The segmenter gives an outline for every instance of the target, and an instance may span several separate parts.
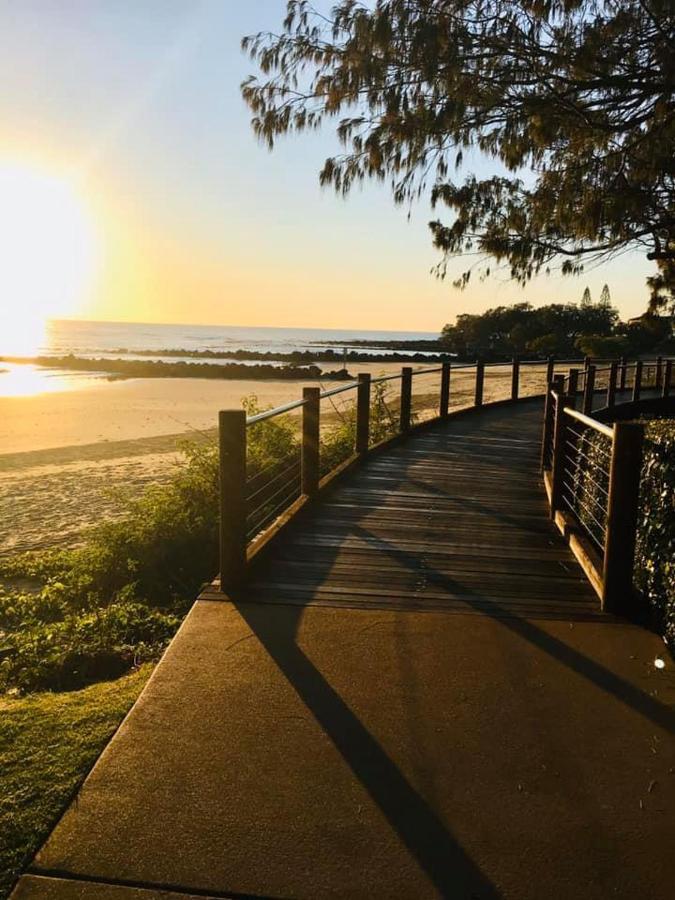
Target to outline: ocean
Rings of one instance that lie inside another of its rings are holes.
[[[100,359],[113,358],[177,361],[175,357],[164,355],[161,351],[197,352],[207,350],[223,352],[241,350],[276,353],[302,352],[314,349],[334,349],[339,355],[345,346],[339,342],[363,340],[381,341],[394,340],[428,340],[438,338],[437,333],[415,332],[224,326],[151,324],[54,320],[47,323],[43,336],[31,354],[56,357],[72,355],[80,357]],[[3,361],[0,366],[0,399],[76,390],[108,377],[98,373],[68,369],[64,370]],[[258,366],[257,360],[238,360],[225,356],[207,360],[211,364],[225,364],[235,361],[242,365]],[[0,334],[0,354],[15,355],[11,347],[3,347]],[[264,360],[268,365],[281,366],[288,364],[273,358]],[[388,351],[368,348],[369,353],[380,356]],[[204,362],[203,358],[195,357],[193,362]],[[191,362],[189,355],[181,360]]]
[[[329,348],[335,342],[333,349],[340,351],[346,342],[362,340],[382,341],[397,340],[434,340],[439,333],[362,330],[338,330],[332,329],[153,324],[59,320],[47,323],[45,342],[39,351],[41,355],[60,356],[71,354],[78,356],[104,358],[117,357],[122,349],[133,358],[143,358],[143,351],[179,350],[184,351],[211,351],[244,350],[286,353]],[[368,350],[372,354],[384,353],[388,351]]]

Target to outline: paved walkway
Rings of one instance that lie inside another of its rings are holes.
[[[16,898],[130,900],[165,897],[314,898],[512,898],[516,900],[666,897],[675,883],[672,843],[675,802],[675,682],[670,668],[660,672],[652,665],[663,644],[651,633],[599,614],[594,596],[547,516],[536,459],[541,407],[530,403],[457,417],[370,461],[289,532],[237,603],[207,598],[197,602],[143,694],[16,891]]]

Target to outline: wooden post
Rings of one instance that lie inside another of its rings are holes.
[[[303,392],[303,399],[305,403],[303,407],[302,424],[301,473],[301,487],[302,493],[311,497],[317,493],[319,484],[320,462],[319,457],[320,449],[320,389],[315,387],[304,387]]]
[[[546,468],[547,460],[547,451],[553,435],[553,400],[550,393],[554,390],[561,391],[564,383],[563,375],[555,376],[552,381],[548,383],[545,400],[543,430],[541,446],[540,465],[542,471]]]
[[[549,356],[547,360],[546,383],[547,387],[550,386],[553,381],[554,376],[555,360],[555,356]]]
[[[220,538],[220,577],[221,591],[225,593],[240,586],[245,581],[246,563],[246,414],[244,410],[228,410],[219,412]]]
[[[400,419],[400,429],[402,433],[409,431],[411,424],[411,405],[412,383],[412,367],[402,367],[401,384]]]
[[[640,399],[641,390],[642,372],[643,364],[641,360],[635,362],[635,373],[633,386],[632,399],[634,403]]]
[[[655,386],[657,390],[662,388],[663,378],[663,357],[658,355],[656,362],[656,381]]]
[[[484,363],[481,359],[476,362],[475,402],[475,407],[481,407],[483,403],[484,372]]]
[[[620,370],[620,383],[619,388],[621,392],[626,390],[627,377],[628,363],[627,357],[623,356],[621,359]]]
[[[606,400],[606,407],[611,408],[615,407],[618,366],[617,361],[615,361],[610,364],[610,368]]]
[[[579,369],[575,368],[571,368],[569,371],[568,380],[568,387],[567,396],[570,402],[570,405],[574,407],[578,392],[579,374]]]
[[[636,423],[619,422],[614,424],[614,433],[609,478],[609,492],[603,568],[603,585],[602,608],[609,612],[627,614],[634,611],[633,576],[643,438],[644,427]]]
[[[583,366],[584,366],[584,370],[588,370],[590,366],[591,368],[592,362],[592,357],[588,355],[584,357]]]
[[[665,363],[662,387],[662,395],[664,398],[670,396],[670,391],[672,375],[672,360],[668,359]]]
[[[450,388],[451,368],[450,363],[442,362],[439,414],[441,418],[447,418],[449,411]]]
[[[586,416],[592,413],[595,385],[595,366],[591,365],[586,370],[585,385],[583,401],[583,412]]]
[[[512,363],[511,395],[511,399],[514,401],[518,399],[519,395],[520,369],[520,362],[518,357],[514,357]]]
[[[355,449],[357,454],[363,455],[368,452],[369,440],[370,402],[371,375],[368,373],[360,373],[358,376],[357,402],[356,441]]]
[[[555,517],[555,512],[562,508],[562,501],[565,469],[566,447],[566,418],[564,414],[565,398],[563,385],[556,385],[554,391],[556,396],[553,432],[553,448],[551,474],[551,518]]]

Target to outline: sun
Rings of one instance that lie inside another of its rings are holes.
[[[0,354],[28,355],[35,353],[42,343],[46,321],[50,318],[71,315],[76,311],[93,280],[98,265],[99,243],[94,221],[74,181],[18,164],[0,163]]]

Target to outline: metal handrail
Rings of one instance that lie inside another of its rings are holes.
[[[308,402],[303,398],[296,400],[256,414],[246,418],[246,425],[249,426],[301,408]],[[352,390],[356,390],[359,384],[358,380],[352,380],[347,383],[338,387],[327,390],[321,391],[319,398],[324,399]],[[372,385],[401,379],[402,375],[398,372],[387,375],[378,376],[370,380]],[[443,365],[426,368],[412,369],[412,376],[438,373],[443,370]],[[479,362],[454,364],[448,361],[446,365],[453,371],[472,369],[476,369]],[[548,359],[536,359],[534,360],[518,360],[518,364],[522,366],[535,365],[547,365]],[[484,368],[505,367],[512,365],[510,361],[481,363]],[[584,363],[584,358],[555,360],[555,365],[562,365],[572,363]],[[611,366],[595,367],[596,373],[612,370]],[[659,363],[657,357],[652,360],[642,360],[643,364],[650,365]],[[635,361],[626,363],[628,367],[635,366]],[[583,370],[578,373],[580,378],[584,377],[585,372]],[[599,358],[597,362],[606,362],[604,358]],[[661,361],[666,362],[669,357],[663,357]],[[569,376],[565,374],[564,379],[568,380]]]
[[[246,425],[249,426],[256,423],[264,421],[275,416],[295,410],[305,405],[306,400],[301,398],[301,399],[267,410],[246,418]]]
[[[302,407],[307,403],[306,399],[302,398],[246,418],[246,427],[292,411]],[[347,391],[357,389],[359,384],[358,380],[353,380],[346,384],[320,392],[319,399],[325,399]],[[401,373],[388,374],[371,379],[371,384],[376,384],[392,380],[399,380],[403,377]],[[437,373],[443,371],[443,366],[412,370],[412,376]],[[475,368],[477,363],[451,366],[453,370],[469,368]]]

